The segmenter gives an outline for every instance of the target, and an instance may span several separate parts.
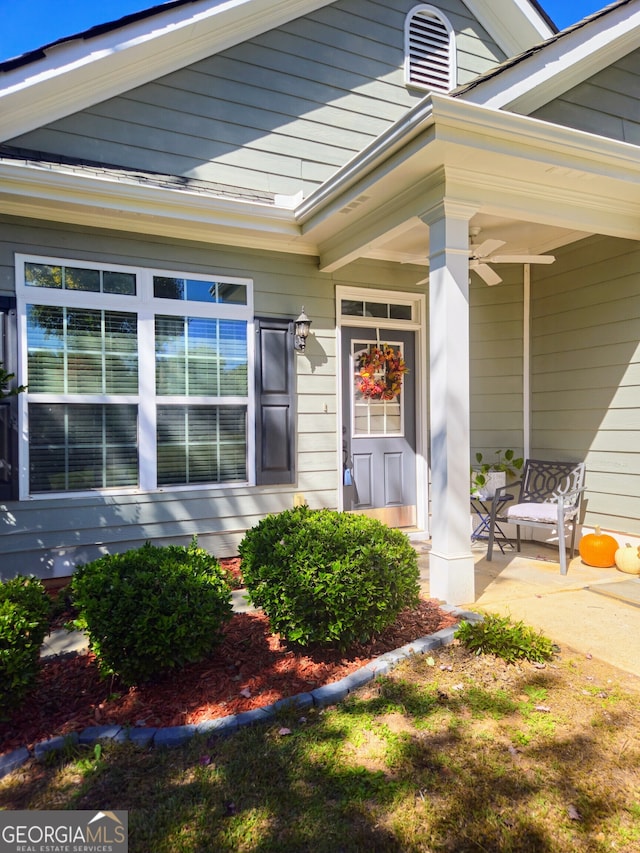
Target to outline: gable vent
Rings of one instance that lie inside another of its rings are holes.
[[[416,87],[444,92],[450,92],[456,85],[454,32],[448,20],[437,10],[429,6],[418,6],[408,15],[405,27],[405,79],[407,84]]]

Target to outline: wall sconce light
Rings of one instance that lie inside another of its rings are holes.
[[[306,339],[309,333],[311,322],[305,313],[303,305],[302,310],[295,322],[294,331],[294,349],[298,352],[305,352]]]

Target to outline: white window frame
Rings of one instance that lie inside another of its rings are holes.
[[[419,89],[425,91],[432,91],[448,93],[457,86],[457,65],[455,32],[448,18],[436,7],[426,4],[421,4],[412,8],[407,15],[405,21],[404,39],[405,59],[404,69],[405,83],[407,87]],[[411,77],[411,60],[412,50],[411,46],[413,21],[422,14],[435,19],[448,31],[448,83],[447,87],[431,85],[417,81]]]
[[[15,253],[18,336],[18,383],[28,385],[27,304],[34,304],[136,313],[138,320],[138,393],[134,395],[117,395],[117,403],[137,405],[138,409],[138,435],[139,485],[134,487],[39,493],[31,494],[29,490],[29,442],[28,403],[72,403],[103,404],[115,402],[116,395],[86,394],[32,393],[28,390],[19,396],[19,500],[29,500],[122,494],[159,493],[244,487],[255,484],[255,435],[252,426],[255,422],[253,280],[248,278],[89,261],[84,259],[29,255]],[[155,341],[155,315],[167,315],[244,321],[247,325],[247,395],[242,397],[226,396],[156,396]],[[247,481],[157,486],[156,406],[173,403],[187,405],[238,405],[247,407]],[[136,295],[113,294],[26,286],[24,272],[26,263],[130,273],[136,274]],[[246,285],[247,303],[242,305],[156,298],[153,294],[153,276]]]

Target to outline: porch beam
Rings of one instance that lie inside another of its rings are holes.
[[[423,219],[430,229],[429,318],[430,356],[430,400],[432,543],[430,558],[430,595],[451,604],[471,603],[475,600],[474,563],[470,545],[470,518],[469,485],[470,476],[469,351],[469,222],[477,207],[445,200],[424,214]]]

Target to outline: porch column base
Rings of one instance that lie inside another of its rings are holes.
[[[475,568],[473,554],[458,556],[440,554],[431,550],[429,557],[429,584],[430,596],[451,605],[472,604],[475,600]]]

